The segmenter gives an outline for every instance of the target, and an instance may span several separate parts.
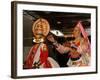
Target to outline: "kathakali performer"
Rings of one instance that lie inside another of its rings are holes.
[[[46,43],[44,43],[45,39],[48,34],[50,30],[50,26],[47,20],[42,18],[37,19],[33,24],[32,29],[32,31],[34,36],[33,39],[34,44],[35,43],[30,50],[27,57],[26,58],[24,64],[24,69],[28,69],[43,68],[48,68],[59,67],[58,63],[52,58],[48,56],[49,52],[48,47]]]
[[[63,55],[64,54],[68,54],[69,56],[69,61],[65,64],[69,66],[69,67],[74,66],[86,66],[90,65],[91,49],[90,43],[86,32],[83,27],[80,21],[79,21],[75,27],[73,31],[72,37],[76,38],[72,41],[66,42],[62,44],[64,45],[59,44],[53,37],[52,35],[48,36],[48,40],[52,42],[54,46],[55,45],[56,46],[56,50],[60,52],[59,53]]]
[[[90,42],[88,38],[88,35],[82,25],[81,21],[79,21],[75,27],[73,31],[73,37],[75,37],[75,39],[71,42],[71,46],[72,50],[70,51],[70,55],[71,57],[68,63],[66,63],[70,66],[89,66],[91,62],[91,47]],[[76,53],[76,57],[75,55]]]

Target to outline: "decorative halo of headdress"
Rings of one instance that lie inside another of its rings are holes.
[[[32,31],[34,34],[35,36],[35,27],[39,25],[40,23],[43,29],[43,35],[46,36],[47,36],[50,30],[50,26],[48,21],[47,20],[43,18],[40,18],[38,19],[34,22],[32,27]]]
[[[48,21],[47,20],[43,18],[40,18],[38,19],[34,22],[32,27],[32,31],[35,37],[34,38],[33,42],[38,43],[45,41],[44,40],[44,36],[45,38],[48,34],[50,30],[50,26]],[[39,35],[36,34],[36,30],[37,32],[36,28],[39,26],[41,26],[42,30],[42,36],[41,34]],[[39,37],[38,38],[38,36],[39,36]]]

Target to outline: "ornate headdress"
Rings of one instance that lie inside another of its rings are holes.
[[[34,38],[33,42],[38,43],[39,43],[44,41],[44,36],[45,38],[48,34],[50,29],[50,26],[47,20],[42,18],[37,19],[35,22],[34,22],[32,27],[32,31],[35,37]],[[36,33],[36,27],[37,28],[40,26],[42,29],[42,34],[37,34],[38,33],[40,32],[38,32]]]

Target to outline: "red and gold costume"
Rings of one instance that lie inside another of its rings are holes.
[[[56,61],[52,58],[48,56],[49,52],[48,49],[47,44],[44,43],[45,39],[45,38],[49,32],[49,28],[50,29],[48,21],[42,18],[41,18],[37,20],[36,20],[33,25],[32,29],[34,36],[34,38],[33,42],[35,43],[31,49],[30,50],[27,57],[26,58],[25,62],[24,63],[24,68],[29,69],[31,69],[34,68],[32,69],[37,68],[46,68],[59,67],[59,66]]]
[[[46,45],[44,44],[35,44],[30,50],[28,54],[28,58],[27,56],[24,66],[24,68],[42,68],[40,67],[47,68],[51,68],[52,67],[49,61],[48,60],[48,49]],[[39,54],[37,55],[35,54]],[[37,56],[37,58],[35,57]],[[41,45],[42,45],[42,46],[41,47]],[[37,51],[38,51],[39,52],[37,52]],[[35,60],[36,59],[38,60]]]

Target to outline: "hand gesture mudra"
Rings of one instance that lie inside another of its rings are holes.
[[[48,35],[47,38],[50,42],[55,42],[55,40],[53,36],[54,35]]]

